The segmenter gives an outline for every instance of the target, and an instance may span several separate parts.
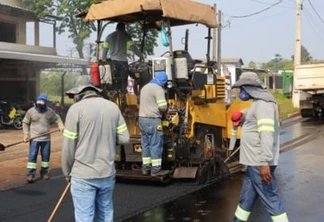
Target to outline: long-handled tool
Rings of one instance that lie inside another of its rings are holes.
[[[25,142],[23,140],[21,141],[6,145],[2,145],[4,144],[0,143],[0,151],[4,151],[6,148],[17,145]],[[32,140],[46,135],[56,132],[61,131],[58,129],[56,129],[51,131],[35,136],[36,137],[32,137],[28,140]]]
[[[224,161],[225,164],[232,156],[234,156],[240,149],[240,147],[238,147],[234,152],[230,154],[231,155],[227,157]]]
[[[52,222],[53,219],[59,207],[67,193],[71,185],[71,183],[69,182],[63,192],[54,209],[49,218],[47,222]]]

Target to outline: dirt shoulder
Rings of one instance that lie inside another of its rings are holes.
[[[26,168],[28,159],[29,147],[29,143],[22,143],[8,148],[4,151],[0,152],[0,190],[4,190],[24,185],[26,184],[26,178],[27,170]],[[51,135],[51,146],[50,175],[55,176],[60,174],[59,170],[61,166],[61,153],[62,135],[60,132],[56,132]],[[0,141],[4,146],[23,140],[23,132],[20,130],[6,130],[0,129]],[[37,169],[36,182],[39,177],[39,171],[41,164],[41,159],[39,153],[37,163]]]

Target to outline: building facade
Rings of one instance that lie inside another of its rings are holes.
[[[40,71],[52,68],[57,68],[64,64],[73,64],[79,66],[88,66],[89,62],[84,59],[70,58],[57,55],[56,46],[56,36],[55,29],[56,21],[50,18],[37,18],[33,12],[26,9],[20,0],[0,0],[0,88],[0,100],[7,101],[13,103],[27,103],[36,99],[40,89]],[[45,46],[40,46],[40,36],[41,32],[39,27],[42,21],[53,25],[53,32],[48,37],[54,41],[51,47]],[[27,23],[33,26],[32,33],[29,33],[28,37],[31,44],[27,45]]]

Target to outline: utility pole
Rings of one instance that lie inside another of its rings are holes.
[[[296,21],[295,40],[295,44],[294,63],[294,69],[299,65],[301,64],[301,13],[303,8],[302,4],[302,0],[296,0],[296,6],[297,4],[296,13]],[[296,90],[295,89],[295,81],[294,79],[293,84],[292,100],[294,108],[299,108],[300,91]]]
[[[222,21],[222,13],[220,9],[218,12],[218,19],[217,36],[217,74],[220,75],[221,75],[221,37]]]
[[[215,28],[213,28],[213,38],[212,36],[213,40],[212,38],[213,42],[213,46],[212,57],[212,61],[215,62],[216,62],[216,51],[217,45],[216,47],[217,42],[216,39],[217,41],[216,35],[217,37],[217,29]],[[214,4],[215,12],[216,10],[216,4]],[[215,16],[217,16],[217,13],[215,13]]]

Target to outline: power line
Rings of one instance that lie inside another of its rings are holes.
[[[323,24],[324,24],[324,21],[315,8],[312,3],[311,0],[308,0],[309,3],[313,10],[316,14]]]
[[[279,1],[271,5],[270,6],[263,9],[259,11],[249,14],[245,15],[237,16],[228,15],[229,17],[236,18],[244,18],[253,16],[261,13],[266,11],[279,4],[282,3],[283,0],[279,0]]]
[[[316,25],[313,21],[314,21],[312,16],[312,12],[311,14],[308,10],[305,10],[306,13],[305,14],[306,21],[308,22],[310,26],[313,30],[318,36],[319,37],[323,40],[324,40],[324,36],[323,33],[321,33],[318,29]]]
[[[281,6],[278,7],[285,8],[295,8],[295,4],[294,3],[290,1],[286,1],[282,2]],[[271,5],[271,3],[258,0],[250,0],[250,1],[261,4],[265,5],[269,5],[267,6]],[[289,5],[283,5],[283,3],[285,3]],[[289,3],[293,3],[294,4],[291,4]]]

